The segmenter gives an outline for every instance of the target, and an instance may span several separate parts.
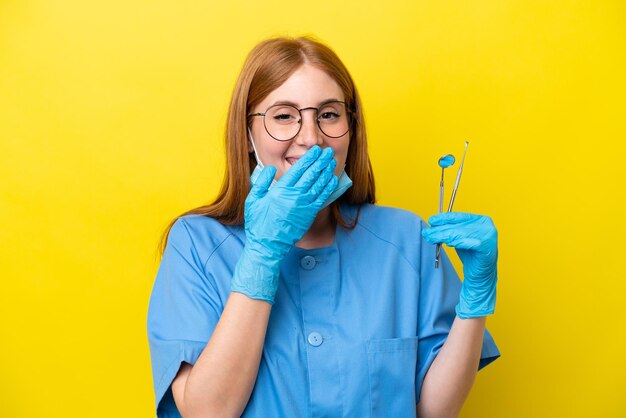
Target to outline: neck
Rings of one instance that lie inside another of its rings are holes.
[[[311,226],[299,242],[296,243],[296,246],[301,248],[308,249],[317,248],[333,244],[335,232],[335,224],[332,220],[331,213],[331,207],[329,206],[318,213]]]

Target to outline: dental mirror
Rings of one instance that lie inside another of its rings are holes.
[[[441,157],[438,162],[438,165],[443,169],[447,168],[451,166],[455,163],[455,158],[452,154],[448,154]]]
[[[439,213],[443,213],[444,175],[444,169],[454,164],[455,160],[452,155],[448,154],[439,159],[439,166],[442,167],[442,175],[440,185],[440,192]],[[457,175],[450,202],[447,212],[451,212],[458,189],[463,169],[466,153],[470,141],[466,141],[463,155],[461,163],[458,169]],[[439,267],[440,260],[441,244],[436,244],[435,268]]]
[[[444,188],[444,174],[445,168],[452,166],[455,162],[455,157],[451,154],[447,154],[438,159],[438,164],[442,169],[440,185],[439,213],[443,213]],[[441,252],[440,244],[437,244],[436,252],[435,267],[438,268],[440,256],[440,250]]]
[[[443,212],[444,187],[444,172],[445,168],[452,166],[455,162],[455,157],[451,154],[446,154],[439,159],[438,164],[442,169],[441,179],[440,184],[440,192],[439,209],[439,213]]]

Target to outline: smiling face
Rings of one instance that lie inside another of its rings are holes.
[[[250,126],[258,155],[263,165],[267,166],[271,165],[276,167],[277,171],[275,178],[277,181],[309,148],[317,144],[322,148],[331,147],[334,151],[334,157],[337,163],[335,175],[340,175],[346,161],[350,137],[350,132],[338,138],[333,138],[326,135],[320,130],[315,120],[315,110],[302,110],[302,126],[296,137],[289,141],[278,141],[271,137],[266,130],[261,116],[254,117]],[[343,93],[338,84],[327,74],[321,70],[306,63],[300,67],[280,86],[273,91],[260,103],[252,109],[250,113],[263,113],[271,106],[279,102],[292,102],[297,108],[316,107],[330,100],[345,101]],[[253,152],[252,144],[249,144],[249,152]]]

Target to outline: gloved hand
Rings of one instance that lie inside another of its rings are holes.
[[[317,144],[308,150],[281,178],[270,190],[269,188],[276,172],[276,167],[266,166],[253,186],[245,202],[244,210],[246,241],[242,255],[237,263],[231,284],[231,291],[243,293],[251,298],[265,300],[273,304],[278,285],[280,262],[295,243],[299,241],[310,227],[324,202],[337,186],[338,178],[333,174],[337,162],[333,159],[334,151],[329,147],[323,150]]]
[[[496,294],[498,249],[497,242],[497,231],[490,217],[467,213],[449,212],[435,215],[428,219],[431,226],[422,230],[422,236],[432,244],[442,243],[455,248],[463,264],[464,279],[461,290],[460,300],[455,309],[457,315],[464,319],[484,316],[494,313]]]

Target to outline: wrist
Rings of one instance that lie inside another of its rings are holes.
[[[474,281],[472,278],[465,278],[462,285],[458,303],[455,308],[456,313],[461,319],[473,318],[490,315],[495,312],[496,295],[497,273],[494,271],[487,280]]]
[[[253,299],[265,300],[272,304],[278,287],[280,268],[280,260],[269,256],[253,246],[246,245],[239,260],[236,265],[231,283],[231,291],[242,293]]]

